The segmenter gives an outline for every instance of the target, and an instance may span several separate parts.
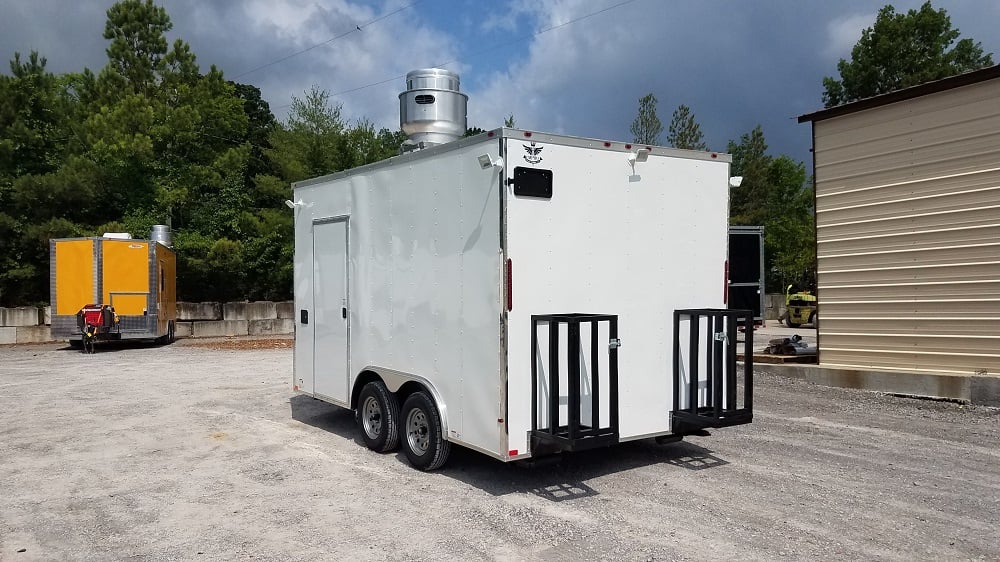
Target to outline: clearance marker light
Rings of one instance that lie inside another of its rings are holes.
[[[510,311],[512,310],[512,260],[507,258],[506,265],[506,278],[507,276],[506,290],[507,310]]]

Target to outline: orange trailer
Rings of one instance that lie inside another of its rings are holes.
[[[149,240],[134,239],[123,233],[107,233],[101,237],[50,239],[50,290],[52,313],[51,333],[54,339],[68,340],[73,344],[83,343],[86,326],[80,323],[85,308],[104,307],[112,309],[113,321],[102,331],[101,339],[158,339],[171,342],[174,338],[176,317],[176,255],[171,245],[169,227],[156,225]]]

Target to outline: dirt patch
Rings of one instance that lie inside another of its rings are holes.
[[[232,338],[232,339],[185,343],[185,347],[196,347],[217,350],[250,350],[273,349],[291,349],[294,345],[294,340],[290,339],[258,339]]]

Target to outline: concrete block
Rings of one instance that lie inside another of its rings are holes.
[[[0,327],[0,344],[12,344],[17,343],[16,335],[17,329],[16,327]]]
[[[295,324],[293,320],[289,319],[267,319],[265,320],[252,320],[248,322],[249,335],[253,336],[270,335],[285,335],[294,333]]]
[[[16,308],[0,308],[0,325],[9,327],[36,326],[41,323],[42,317],[40,309],[35,307],[18,307]]]
[[[175,321],[175,337],[192,337],[193,326],[194,322],[180,321]]]
[[[275,303],[270,301],[258,301],[254,302],[241,302],[225,303],[223,306],[223,320],[243,320],[250,321],[257,320],[276,319],[277,315]]]
[[[221,303],[213,302],[191,303],[185,302],[176,302],[177,310],[177,319],[187,321],[204,321],[223,320]]]
[[[754,369],[758,372],[767,372],[787,377],[803,379],[819,385],[924,397],[954,399],[970,402],[971,376],[925,373],[867,371],[818,365],[774,364],[755,364]]]
[[[42,308],[42,324],[47,325],[51,325],[51,306],[46,306]]]
[[[1000,377],[985,375],[975,375],[970,378],[970,402],[973,404],[997,407],[1000,407]]]
[[[770,293],[765,295],[765,311],[764,316],[765,320],[777,320],[778,316],[785,310],[785,295],[778,293]]]
[[[20,326],[16,328],[16,343],[36,343],[52,341],[50,326]]]
[[[284,301],[276,303],[276,311],[278,319],[295,319],[294,301]]]
[[[244,302],[230,302],[223,304],[223,319],[228,320],[246,320],[246,307],[248,303]]]
[[[248,335],[248,322],[244,320],[240,321],[227,320],[217,321],[191,322],[192,337],[212,337],[235,336],[243,336]]]

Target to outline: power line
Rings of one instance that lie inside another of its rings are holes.
[[[624,0],[618,3],[605,8],[559,24],[538,31],[528,35],[513,39],[495,46],[470,53],[464,58],[470,58],[506,47],[512,44],[518,43],[590,18],[620,7],[636,2],[638,0]],[[340,97],[344,95],[379,85],[405,78],[405,74],[393,77],[330,94],[330,97]],[[434,67],[443,67],[460,61],[460,59],[454,59],[449,61],[435,64]],[[290,107],[291,103],[274,107],[274,109],[282,109]]]
[[[422,0],[416,0],[409,4],[362,24],[356,26],[348,31],[324,41],[313,45],[304,49],[252,69],[235,76],[233,81],[247,75],[269,67],[310,51],[354,33],[362,31],[362,27],[366,27],[392,16],[409,8],[420,2]]]

